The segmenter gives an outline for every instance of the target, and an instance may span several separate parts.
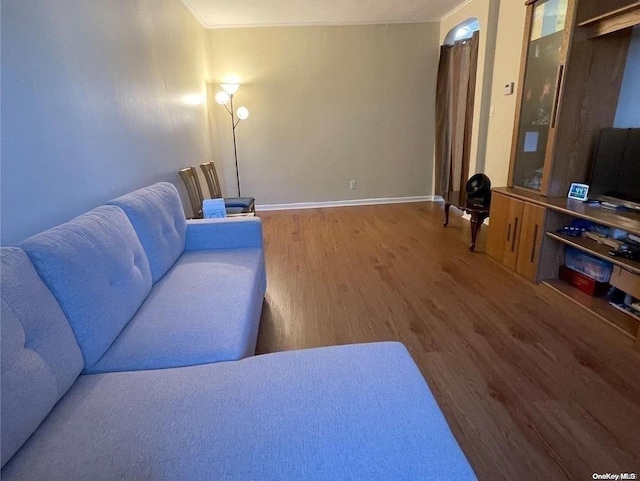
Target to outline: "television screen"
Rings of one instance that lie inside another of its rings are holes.
[[[608,128],[602,130],[595,157],[590,184],[589,196],[596,199],[603,196],[634,203],[640,203],[640,128],[626,129]]]

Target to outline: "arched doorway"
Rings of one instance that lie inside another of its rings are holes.
[[[469,175],[470,150],[475,98],[475,90],[480,28],[478,18],[469,18],[452,28],[445,37],[440,53],[436,99],[436,163],[435,167],[436,193],[442,195],[455,191],[464,192],[464,187]]]

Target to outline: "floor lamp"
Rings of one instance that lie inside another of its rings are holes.
[[[222,90],[216,94],[215,99],[218,104],[223,105],[231,117],[232,123],[233,142],[236,174],[238,197],[241,197],[238,163],[236,137],[236,128],[241,121],[247,119],[249,115],[249,111],[246,107],[240,106],[234,114],[233,98],[240,86],[239,84],[220,84]]]

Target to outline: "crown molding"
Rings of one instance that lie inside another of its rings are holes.
[[[203,28],[208,28],[204,20],[195,10],[190,4],[187,0],[181,0],[181,4],[187,9],[200,24]]]
[[[465,0],[465,1],[453,9],[442,17],[439,21],[441,22],[449,18],[473,2],[473,0]]]

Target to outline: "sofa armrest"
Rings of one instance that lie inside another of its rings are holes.
[[[248,248],[263,248],[262,223],[259,217],[238,217],[233,218],[187,220],[187,227],[185,251],[217,249]]]

